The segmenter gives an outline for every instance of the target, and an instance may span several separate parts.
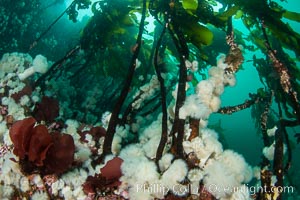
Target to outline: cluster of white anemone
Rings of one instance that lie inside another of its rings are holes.
[[[191,117],[197,119],[201,119],[206,120],[212,112],[216,112],[220,107],[221,101],[220,96],[224,91],[224,87],[228,85],[234,86],[236,82],[235,75],[231,74],[225,73],[225,69],[229,66],[225,63],[225,55],[221,55],[218,60],[217,65],[209,69],[209,78],[205,80],[200,81],[196,86],[195,93],[187,96],[186,100],[184,104],[180,109],[179,114],[180,119],[186,119],[187,117]]]
[[[199,195],[199,186],[201,181],[204,184],[205,188],[218,199],[223,200],[246,200],[250,199],[250,193],[245,184],[249,182],[253,177],[252,168],[245,161],[241,155],[231,150],[223,150],[222,144],[218,140],[218,134],[214,131],[205,127],[205,123],[200,126],[200,135],[191,141],[186,140],[183,143],[185,154],[194,153],[200,161],[197,167],[189,170],[184,160],[174,159],[173,155],[165,153],[159,162],[159,171],[153,160],[160,140],[161,130],[161,114],[158,119],[144,129],[139,132],[139,143],[131,145],[125,148],[120,152],[120,156],[124,161],[122,168],[123,175],[121,178],[122,183],[120,190],[124,190],[128,191],[129,198],[136,199],[142,198],[146,200],[150,200],[155,198],[162,199],[168,191],[176,195],[183,196],[190,192],[192,195]],[[236,82],[234,74],[226,74],[224,70],[228,67],[225,62],[225,55],[221,55],[217,63],[217,67],[212,67],[209,71],[209,79],[200,81],[195,89],[195,93],[187,97],[183,106],[180,110],[179,118],[184,119],[190,117],[198,119],[207,120],[210,114],[218,110],[221,103],[220,96],[227,85],[234,86]],[[189,69],[197,70],[196,62],[187,62],[186,64]],[[185,185],[181,184],[183,180],[189,180],[189,184]],[[172,94],[176,100],[176,89]],[[185,132],[187,135],[191,132],[187,128]],[[165,152],[170,147],[166,146]],[[138,173],[135,172],[138,168]]]
[[[24,107],[33,108],[35,102],[40,100],[39,88],[29,96],[25,95],[17,102],[11,97],[11,95],[20,91],[26,86],[23,81],[31,76],[36,72],[41,73],[45,73],[49,66],[46,58],[41,55],[37,55],[34,60],[29,54],[17,53],[5,53],[0,61],[0,94],[4,95],[7,91],[7,95],[0,99],[0,105],[7,108],[7,114],[13,116],[14,120],[21,120],[26,118]],[[25,176],[21,171],[18,162],[18,158],[9,150],[5,152],[4,147],[12,145],[9,135],[9,130],[7,127],[5,119],[0,114],[0,147],[1,151],[0,158],[0,199],[11,199],[16,189],[22,192],[31,193],[32,188],[37,188],[33,192],[31,199],[48,199],[48,195],[45,191],[45,183],[39,174],[33,174],[29,176]],[[91,161],[90,157],[91,153],[89,147],[95,145],[91,142],[86,144],[80,143],[77,131],[79,123],[74,120],[67,120],[66,123],[68,126],[64,131],[73,136],[76,147],[75,159],[83,163],[83,168],[72,170],[66,173],[54,182],[51,186],[52,193],[65,199],[85,199],[86,195],[83,193],[82,186],[88,175],[93,175],[99,171],[99,167],[95,170],[91,165]]]
[[[186,154],[194,152],[200,161],[199,167],[189,170],[185,161],[180,159],[174,159],[173,155],[166,153],[169,147],[167,146],[158,166],[153,161],[160,138],[161,132],[161,114],[158,119],[146,127],[137,129],[139,136],[139,143],[122,148],[121,144],[129,132],[129,127],[118,127],[113,142],[113,153],[124,160],[121,168],[123,175],[120,179],[122,183],[117,192],[121,195],[124,190],[129,195],[124,197],[132,199],[163,199],[168,191],[179,196],[183,196],[190,192],[195,195],[199,195],[197,188],[201,180],[208,190],[218,199],[227,200],[248,199],[249,195],[246,190],[214,191],[209,189],[209,185],[215,185],[221,188],[227,186],[234,188],[245,188],[245,184],[251,179],[252,175],[251,169],[242,156],[230,150],[224,151],[216,133],[212,130],[201,127],[199,136],[190,141],[184,141],[183,146]],[[225,74],[224,56],[221,56],[217,67],[212,67],[209,72],[210,77],[206,80],[201,81],[197,86],[194,94],[189,96],[180,111],[180,118],[193,117],[206,120],[210,114],[218,109],[220,105],[220,98],[225,86],[235,84],[234,74]],[[90,136],[86,135],[87,143],[81,143],[77,130],[80,124],[74,120],[66,120],[67,128],[63,131],[73,136],[76,147],[75,159],[83,163],[81,168],[69,171],[52,183],[51,187],[53,194],[68,199],[82,199],[86,198],[81,186],[85,181],[87,176],[99,173],[100,165],[95,168],[91,167],[90,148],[94,146],[95,142]],[[35,59],[26,54],[8,54],[0,62],[0,71],[1,85],[8,84],[11,90],[17,91],[16,87],[22,85],[21,81],[32,75],[32,68],[39,65],[47,68],[45,57],[39,56]],[[12,153],[8,153],[1,157],[0,179],[6,184],[0,186],[0,197],[9,199],[14,191],[13,186],[25,192],[29,191],[31,186],[42,187],[41,177],[36,174],[31,180],[20,172],[18,164],[8,159],[13,157],[18,160]],[[8,112],[19,119],[25,118],[24,109],[11,98],[2,98],[2,105],[8,105]],[[10,145],[8,131],[2,119],[0,119],[0,131],[1,143],[5,141],[6,145]],[[153,93],[153,89],[158,87],[157,79],[153,78],[149,85],[141,88],[148,99]],[[47,199],[46,193],[41,189],[33,194],[32,199]],[[26,103],[38,101],[39,95],[35,94],[28,98]],[[189,67],[193,70],[197,69],[194,61]],[[190,184],[185,186],[182,182],[189,179]],[[186,134],[190,132],[187,127]],[[106,160],[112,159],[110,155]]]

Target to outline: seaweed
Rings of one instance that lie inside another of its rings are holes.
[[[269,147],[274,141],[275,155],[273,163],[263,155],[260,163],[261,186],[271,189],[278,189],[274,192],[258,191],[256,195],[258,200],[273,199],[279,200],[285,198],[277,190],[285,185],[284,176],[288,176],[293,157],[293,148],[287,127],[295,127],[300,125],[300,84],[300,73],[298,65],[300,50],[300,35],[287,24],[284,19],[300,22],[300,14],[286,10],[272,0],[169,0],[140,0],[136,1],[102,0],[91,3],[89,0],[75,0],[47,27],[44,22],[37,20],[31,24],[32,30],[25,30],[19,34],[11,21],[0,14],[0,35],[4,38],[0,45],[0,53],[14,49],[11,44],[14,38],[19,40],[27,34],[29,40],[17,45],[17,51],[37,51],[42,50],[41,44],[55,25],[67,15],[72,22],[79,23],[78,14],[81,9],[90,9],[93,13],[77,39],[66,53],[54,62],[47,73],[31,77],[26,83],[26,87],[13,93],[9,92],[11,83],[7,81],[1,82],[1,99],[9,95],[16,103],[20,103],[23,96],[40,92],[43,98],[34,104],[22,105],[28,115],[33,117],[17,121],[7,112],[8,106],[0,104],[1,118],[5,119],[14,148],[13,153],[20,158],[18,162],[24,174],[32,174],[37,172],[43,175],[53,174],[61,175],[74,166],[79,167],[80,163],[74,163],[75,144],[71,135],[61,133],[62,127],[57,120],[64,121],[72,117],[89,124],[95,124],[101,121],[101,115],[106,111],[112,111],[107,124],[100,122],[104,127],[96,125],[88,130],[78,128],[81,143],[87,143],[90,136],[94,143],[91,156],[93,167],[99,166],[107,155],[112,154],[113,140],[119,127],[128,127],[128,133],[134,133],[132,141],[129,135],[124,136],[121,147],[138,140],[138,125],[145,125],[152,119],[157,117],[161,119],[160,140],[153,159],[158,167],[161,159],[166,152],[172,154],[175,159],[186,160],[189,169],[199,168],[200,160],[192,153],[185,153],[183,143],[201,136],[201,124],[205,119],[199,119],[194,116],[182,117],[180,113],[188,98],[193,95],[199,82],[207,80],[210,74],[208,68],[215,64],[215,58],[221,53],[225,53],[218,65],[224,65],[224,76],[232,77],[243,68],[245,49],[254,53],[252,60],[246,60],[254,65],[263,86],[242,103],[211,110],[223,115],[230,114],[249,108],[264,147]],[[117,157],[110,161],[94,176],[89,176],[83,187],[86,193],[111,193],[120,183],[122,160]],[[22,22],[25,12],[30,13],[32,17],[37,15],[32,5],[10,5],[8,1],[4,1],[2,6],[14,16],[20,17]],[[240,20],[251,33],[246,35],[233,26],[233,19]],[[204,190],[199,193],[201,199],[214,199],[213,195]],[[158,78],[155,90],[145,89],[154,78]],[[277,129],[274,136],[268,137],[268,129],[276,125]],[[149,16],[153,17],[153,31],[147,28]],[[221,121],[211,126],[222,132]],[[165,199],[179,199],[172,194],[167,193]],[[52,4],[44,8],[37,4],[36,9],[47,10]],[[287,49],[295,52],[296,58],[287,53]],[[272,174],[276,176],[276,184],[271,182]],[[297,132],[294,139],[299,143],[300,137]],[[33,37],[31,31],[41,32]],[[3,152],[10,151],[10,147],[3,148]],[[214,10],[217,4],[222,7],[218,10]],[[190,129],[189,135],[186,134],[186,126]],[[203,188],[203,183],[199,181],[198,186]],[[192,198],[193,194],[187,193],[188,198]],[[287,154],[283,153],[286,144]],[[210,154],[208,160],[216,155]],[[225,81],[224,86],[231,85]],[[147,119],[142,123],[140,118]],[[53,6],[60,2],[54,1]],[[197,61],[194,65],[190,60]],[[11,75],[15,80],[18,76]],[[23,65],[29,67],[29,62]],[[187,184],[185,179],[181,184]],[[248,40],[254,44],[249,45]]]

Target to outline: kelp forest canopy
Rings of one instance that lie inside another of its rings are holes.
[[[214,65],[219,54],[228,52],[229,47],[226,43],[226,35],[232,30],[235,36],[235,42],[243,47],[243,51],[253,52],[253,57],[251,61],[257,70],[260,80],[265,87],[258,91],[262,95],[267,95],[271,90],[278,91],[275,95],[276,101],[281,103],[287,116],[296,117],[292,108],[299,109],[294,100],[287,96],[281,86],[283,80],[278,77],[284,69],[280,67],[273,67],[275,58],[287,69],[291,86],[288,86],[299,93],[299,70],[296,65],[300,51],[300,35],[283,20],[287,19],[299,22],[299,14],[286,10],[274,1],[260,0],[243,1],[235,0],[220,1],[212,0],[183,0],[181,1],[146,1],[147,10],[145,15],[152,20],[146,20],[141,41],[142,42],[138,57],[140,67],[136,67],[130,93],[134,94],[139,87],[150,80],[151,76],[155,73],[153,65],[153,60],[156,44],[166,22],[171,21],[168,32],[162,38],[158,59],[162,73],[168,74],[169,87],[175,86],[177,79],[179,56],[183,54],[187,59],[199,61],[199,69],[195,75],[189,69],[186,74],[194,77],[191,81],[194,85],[205,77],[205,71],[209,66]],[[65,47],[73,44],[75,51],[65,59],[72,57],[67,64],[55,70],[55,65],[43,79],[52,79],[57,76],[63,76],[75,90],[66,97],[57,90],[56,95],[63,101],[67,99],[72,99],[70,105],[73,111],[78,110],[82,112],[87,108],[92,119],[87,119],[87,116],[77,116],[84,121],[95,122],[102,113],[113,108],[107,107],[109,102],[114,102],[127,73],[131,58],[137,47],[136,41],[142,10],[142,1],[123,1],[117,0],[92,2],[88,0],[74,0],[67,8],[64,13],[74,22],[78,23],[77,15],[84,10],[90,9],[93,13],[80,32],[80,39],[72,40],[66,46],[66,41],[62,42],[60,36],[54,39],[55,47],[50,42],[46,32],[43,36],[43,30],[49,31],[45,23],[33,21],[34,28],[22,31],[13,31],[19,35],[6,35],[10,32],[4,30],[0,33],[5,36],[1,46],[0,52],[4,53],[4,49],[11,49],[15,48],[12,41],[19,37],[30,38],[17,45],[21,51],[37,53],[39,48],[45,49],[46,44],[53,47],[49,51],[58,51],[60,55],[54,52],[49,57],[56,61],[63,57],[61,53],[69,51]],[[233,17],[234,20],[240,19],[250,32],[249,36],[244,34],[235,27],[231,28],[229,24]],[[179,53],[169,31],[181,33],[175,37],[184,44]],[[93,95],[96,100],[94,109],[89,109],[88,101],[82,107],[81,102],[86,101],[85,97]],[[38,9],[44,9],[37,0],[35,9],[30,7],[33,16],[39,14]],[[32,30],[38,29],[39,23],[43,24],[36,34],[32,34]],[[265,53],[265,57],[258,56],[255,52]],[[38,80],[36,85],[43,85],[45,81]],[[272,52],[276,52],[276,58],[271,57]],[[98,83],[91,87],[90,82]],[[287,53],[287,49],[296,54]],[[214,8],[218,6],[218,11]]]
[[[286,9],[280,5],[290,0],[97,0],[74,0],[67,3],[62,0],[45,1],[33,0],[23,0],[13,5],[10,0],[0,0],[0,57],[9,52],[21,52],[36,56],[42,61],[38,54],[42,54],[50,60],[48,71],[38,71],[29,78],[18,75],[26,89],[10,94],[8,81],[1,84],[0,100],[8,95],[20,102],[23,94],[40,94],[44,97],[33,106],[24,108],[26,115],[35,117],[14,124],[10,133],[15,148],[13,153],[21,158],[24,173],[31,174],[36,170],[45,175],[51,173],[63,174],[67,169],[64,165],[54,166],[51,159],[74,164],[72,157],[76,149],[72,137],[60,135],[59,131],[51,125],[55,121],[62,124],[69,119],[75,119],[83,124],[82,126],[100,124],[101,128],[93,129],[88,133],[82,128],[80,132],[81,140],[87,134],[91,134],[93,139],[97,138],[95,146],[102,149],[102,153],[93,152],[92,165],[96,166],[102,163],[107,155],[114,154],[113,141],[120,127],[130,127],[130,137],[124,136],[119,148],[139,141],[138,129],[149,124],[161,117],[159,143],[155,148],[155,156],[151,158],[157,166],[166,152],[172,154],[174,158],[186,161],[189,169],[200,168],[202,160],[186,152],[185,145],[189,142],[196,141],[211,112],[227,115],[249,108],[264,147],[274,147],[274,159],[268,159],[266,155],[261,155],[260,171],[260,185],[266,188],[278,188],[271,192],[258,191],[254,198],[259,200],[276,199],[284,199],[283,194],[277,189],[294,182],[289,173],[292,160],[297,158],[293,153],[294,146],[300,144],[300,134],[288,131],[300,126],[300,35],[291,23],[300,24],[300,14]],[[255,89],[257,93],[250,93],[248,98],[236,105],[222,106],[220,98],[225,86],[235,86],[235,76],[239,78],[239,71],[244,70],[245,62],[256,70],[261,87]],[[43,134],[45,147],[40,159],[30,150],[18,146],[17,131],[25,125],[27,137],[37,140],[35,134],[39,129]],[[99,183],[96,175],[86,181],[95,189],[104,191],[103,182]],[[51,14],[51,8],[62,8],[60,13]],[[5,115],[6,106],[2,103],[0,107],[1,115]],[[89,10],[91,15],[80,18],[80,13]],[[26,57],[24,67],[29,67],[32,61]],[[268,130],[277,127],[271,138]],[[60,148],[72,149],[64,154]],[[190,128],[189,137],[186,136],[186,127]],[[64,159],[56,157],[57,153],[63,155]],[[272,176],[277,178],[275,184],[271,180]],[[210,154],[206,161],[216,155]],[[34,124],[42,121],[40,125],[34,127]],[[105,187],[112,187],[105,181]],[[210,100],[203,98],[210,95]],[[56,134],[51,134],[50,128]],[[100,144],[100,137],[104,138]],[[54,28],[59,25],[59,29]]]

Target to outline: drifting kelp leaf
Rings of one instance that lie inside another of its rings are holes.
[[[260,97],[265,98],[267,97],[267,94],[264,88],[259,88],[258,90],[257,88],[257,93]]]
[[[234,18],[235,19],[240,19],[243,15],[244,14],[242,10],[238,10],[235,15]]]
[[[274,36],[278,38],[283,44],[283,46],[288,48],[292,50],[298,55],[300,55],[300,35],[293,30],[288,24],[286,24],[279,19],[271,18],[273,17],[269,16],[267,18],[266,16],[264,23],[266,26]]]
[[[198,1],[196,0],[182,0],[182,5],[185,10],[189,13],[191,14],[195,13],[198,7]]]
[[[206,27],[196,22],[190,22],[185,28],[185,33],[192,44],[194,44],[197,48],[201,48],[202,45],[209,45],[212,43],[213,37],[213,33]]]
[[[121,23],[126,26],[132,26],[136,23],[133,22],[135,22],[132,16],[134,15],[126,15],[121,19]]]
[[[288,11],[285,11],[282,16],[287,19],[292,20],[298,22],[300,22],[300,13]]]
[[[224,12],[216,15],[216,17],[222,20],[223,21],[227,21],[229,17],[231,17],[236,14],[239,10],[240,9],[239,6],[234,6],[230,8]]]
[[[246,15],[247,16],[243,15],[245,16],[242,18],[243,23],[247,28],[248,29],[250,30],[251,28],[255,27],[256,23],[252,18]]]
[[[126,29],[119,27],[115,27],[117,28],[113,30],[112,33],[113,34],[117,34],[122,35],[126,33]]]
[[[265,42],[266,41],[262,38],[258,37],[254,35],[253,35],[249,37],[247,37],[251,40],[252,40],[253,43],[262,50],[265,51],[266,51]]]

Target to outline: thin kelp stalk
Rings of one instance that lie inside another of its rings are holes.
[[[228,66],[225,70],[225,73],[228,74],[232,74],[236,72],[239,68],[241,64],[242,64],[244,60],[241,50],[234,40],[234,33],[233,31],[228,35],[226,37],[226,41],[227,43],[230,47],[229,51],[225,59],[225,63],[229,65]]]
[[[179,118],[179,111],[180,109],[183,105],[185,100],[186,94],[185,90],[186,86],[187,76],[187,70],[185,64],[186,59],[188,59],[189,55],[189,51],[185,40],[183,35],[179,29],[178,30],[177,24],[172,21],[172,18],[171,21],[172,28],[169,27],[169,31],[170,33],[177,50],[179,54],[180,63],[179,68],[179,81],[177,91],[177,95],[175,109],[175,115],[174,122],[171,133],[173,135],[173,139],[172,150],[176,157],[183,158],[183,150],[184,128],[185,120]],[[175,135],[177,132],[177,137],[175,140]]]
[[[262,31],[265,41],[265,47],[266,45],[268,55],[272,63],[275,70],[278,74],[280,78],[280,84],[284,92],[289,95],[293,105],[292,105],[294,110],[296,114],[296,117],[300,123],[300,106],[299,101],[297,95],[297,93],[292,86],[291,81],[291,77],[287,67],[278,59],[276,55],[276,51],[272,49],[266,32],[265,27],[263,19],[260,23],[261,23],[261,27]]]
[[[149,112],[149,114],[154,112],[157,108],[156,107],[156,101],[159,96],[159,94],[155,94],[152,98],[146,101],[146,99],[143,103],[143,106],[138,108],[134,108],[133,105],[136,101],[140,100],[141,96],[145,93],[143,91],[139,91],[141,92],[131,101],[127,107],[124,112],[121,120],[121,124],[132,123],[132,121],[137,113],[138,113],[142,110],[147,106],[148,106],[152,103],[154,103],[155,106],[151,106],[151,108]],[[157,105],[159,105],[158,103]]]
[[[244,60],[241,50],[236,42],[235,43],[234,36],[234,32],[232,22],[232,17],[229,17],[227,23],[226,41],[230,48],[228,53],[225,59],[225,63],[229,65],[228,66],[225,70],[226,75],[227,74],[231,74],[234,73],[238,70],[240,65],[242,64]]]
[[[150,114],[156,112],[156,110],[162,105],[160,103],[156,103],[156,105],[155,105],[149,110],[145,111],[142,113],[140,113],[140,116],[145,117]]]
[[[59,0],[55,0],[51,3],[50,3],[44,7],[40,9],[40,12],[43,12],[47,9],[51,7],[59,4],[63,2],[59,2]]]
[[[259,102],[263,100],[258,94],[250,94],[251,99],[247,100],[246,99],[244,103],[233,106],[228,106],[220,108],[217,112],[218,113],[222,114],[226,114],[231,115],[233,113],[238,112],[242,110],[246,109]]]
[[[95,64],[92,61],[92,57],[90,53],[86,58],[84,63],[81,67],[74,71],[74,72],[70,77],[70,79],[74,79],[78,77],[79,75],[80,77],[81,78],[83,77],[81,77],[83,73],[84,73],[83,71],[91,65]]]
[[[146,101],[143,105],[143,107],[141,107],[135,110],[130,114],[132,115],[136,113],[141,112],[143,110],[144,112],[144,108],[148,106],[151,107],[149,106],[152,102],[154,104],[152,105],[150,110],[152,110],[154,112],[156,109],[156,105],[161,105],[155,101],[159,98],[159,95],[161,94],[158,93],[156,94],[150,99]]]
[[[260,173],[261,182],[261,186],[260,193],[257,194],[257,196],[256,200],[268,200],[272,199],[273,200],[271,192],[271,181],[272,173],[271,171],[266,169],[262,169]]]
[[[118,117],[120,113],[123,104],[129,92],[134,73],[136,67],[136,63],[141,46],[142,39],[142,35],[144,30],[144,24],[146,16],[146,0],[143,0],[143,7],[141,21],[140,23],[138,36],[136,42],[136,48],[131,59],[130,65],[128,71],[127,77],[124,84],[123,88],[117,101],[112,112],[110,120],[108,126],[103,146],[103,152],[100,159],[104,158],[105,155],[111,154],[111,149],[112,143],[116,128],[117,125],[119,120]]]
[[[122,117],[121,122],[123,124],[127,123],[125,122],[130,122],[131,120],[130,114],[131,114],[134,109],[133,106],[134,103],[139,100],[144,93],[145,92],[141,91],[140,92],[129,104],[125,110]]]
[[[161,66],[159,66],[158,61],[158,57],[159,51],[162,41],[162,40],[167,28],[168,28],[169,24],[170,23],[166,22],[160,35],[156,45],[154,56],[154,65],[157,77],[160,84],[161,103],[162,109],[162,129],[161,138],[156,153],[156,164],[161,159],[165,145],[167,141],[168,137],[168,127],[167,123],[168,123],[167,119],[168,119],[167,109],[166,90],[165,86],[164,79],[161,74]]]
[[[284,168],[284,172],[287,173],[290,168],[292,160],[292,150],[288,134],[285,128],[283,131],[284,135],[285,143],[286,141],[287,151],[287,162]]]
[[[74,3],[75,5],[76,1],[73,1],[58,17],[48,26],[46,30],[42,32],[38,38],[30,45],[29,50],[29,51],[36,46],[41,39],[45,36],[56,23],[62,18],[73,5]]]
[[[262,189],[258,195],[259,198],[256,199],[260,200],[267,200],[269,195],[270,195],[269,191],[271,191],[271,178],[272,174],[270,168],[269,170],[270,165],[270,161],[264,156],[262,156],[262,162],[260,167],[261,169],[261,173],[260,171],[261,177],[261,186],[265,189]],[[263,99],[264,105],[264,110],[260,118],[262,135],[264,147],[266,147],[270,146],[270,140],[267,133],[267,124],[270,108],[272,103],[272,99],[274,94],[273,90],[271,93],[267,95],[268,96]]]
[[[274,97],[274,93],[272,90],[271,93],[266,96],[268,97],[264,98],[264,109],[263,113],[262,113],[260,118],[261,124],[261,128],[263,140],[264,147],[267,147],[271,145],[267,132],[267,125],[269,113],[272,103],[273,95]],[[263,159],[266,159],[262,162],[266,164],[262,164],[262,168],[267,166],[269,162],[266,158]]]
[[[279,200],[283,199],[282,198],[282,193],[280,190],[284,185],[283,179],[284,175],[287,171],[290,165],[291,159],[291,151],[288,139],[286,135],[287,135],[286,127],[289,126],[295,126],[299,125],[298,121],[291,121],[282,119],[282,111],[279,103],[278,102],[278,106],[280,118],[279,122],[277,124],[277,129],[275,133],[275,149],[274,156],[275,154],[273,165],[274,175],[275,173],[277,181],[275,184],[277,190],[273,190],[278,193],[274,193],[275,198],[273,199]],[[285,136],[287,141],[288,146],[288,160],[286,165],[284,168],[284,146],[283,142]]]
[[[281,119],[277,125],[277,129],[275,132],[275,145],[274,156],[273,167],[274,173],[276,176],[277,182],[275,183],[274,198],[272,199],[276,200],[280,200],[282,199],[282,195],[277,188],[282,188],[283,186],[283,179],[284,171],[283,167],[284,163],[283,158],[283,147],[284,149],[283,141],[284,137],[283,136],[283,132],[285,128],[284,124],[283,123]],[[282,111],[280,105],[280,103],[278,103],[278,106],[280,118],[282,118]]]
[[[287,171],[289,169],[292,157],[291,147],[290,146],[286,129],[286,127],[291,127],[298,126],[299,124],[298,120],[291,121],[283,119],[282,114],[282,110],[278,102],[278,107],[280,119],[276,124],[277,128],[275,132],[275,146],[273,166],[273,171],[267,168],[271,166],[269,159],[264,157],[263,162],[261,166],[261,184],[262,188],[264,188],[258,196],[257,200],[267,200],[271,199],[276,200],[281,200],[282,198],[281,189],[284,185],[283,179],[284,175]],[[272,95],[269,95],[269,101],[265,103],[265,109],[261,117],[261,125],[263,134],[263,138],[264,146],[266,147],[271,145],[269,138],[267,134],[267,127],[266,122],[267,124],[268,115],[271,104],[271,100],[274,94],[272,91]],[[284,167],[284,139],[287,144],[288,156],[286,165]],[[271,185],[271,179],[272,173],[276,176],[276,181],[275,186]]]
[[[160,20],[158,16],[157,7],[159,5],[154,5],[158,2],[155,2],[155,0],[150,0],[149,5],[149,12],[155,19],[160,25],[164,25],[163,24]],[[167,4],[167,1],[166,2]]]
[[[55,73],[66,61],[68,59],[72,57],[80,50],[80,46],[76,46],[68,52],[66,54],[64,57],[57,61],[50,67],[48,71],[37,79],[32,87],[34,89],[39,86],[40,86],[42,91],[43,91],[45,82],[47,78],[48,77]]]
[[[112,82],[112,85],[106,88],[105,89],[102,95],[99,99],[101,99],[102,100],[98,102],[96,106],[100,108],[100,110],[106,110],[108,105],[112,102],[115,102],[117,94],[119,94],[118,90],[119,91],[121,90],[122,86],[120,83]],[[108,94],[110,95],[107,95]]]
[[[261,187],[264,189],[261,189],[257,196],[256,200],[265,200],[274,199],[274,200],[277,198],[273,198],[275,193],[270,192],[274,190],[271,190],[271,182],[272,172],[268,167],[270,166],[270,162],[264,155],[263,158],[260,168],[261,167],[260,175],[261,179]],[[264,146],[269,146],[269,144],[270,142],[266,131],[262,131],[263,135],[263,138]],[[267,106],[265,106],[265,111],[269,111],[269,107]],[[268,112],[265,112],[261,115],[266,117]],[[274,155],[276,155],[275,152]],[[276,159],[275,157],[274,160]],[[262,116],[261,118],[263,118]]]

